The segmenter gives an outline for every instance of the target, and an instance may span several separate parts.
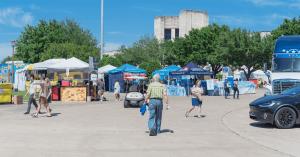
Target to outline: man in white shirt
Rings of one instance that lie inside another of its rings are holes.
[[[30,78],[30,85],[29,89],[25,95],[24,94],[24,98],[26,97],[28,93],[30,94],[28,102],[28,105],[27,112],[24,113],[25,115],[30,113],[31,105],[32,102],[33,104],[37,110],[38,106],[36,102],[35,97],[34,95],[36,90],[36,86],[34,85],[33,84],[34,80],[32,75]]]

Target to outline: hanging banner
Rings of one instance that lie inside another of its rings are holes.
[[[127,72],[123,72],[123,79],[126,80],[134,80],[131,78],[128,79],[127,77],[132,77],[136,76],[145,77],[145,73],[135,73]]]
[[[206,81],[207,83],[207,90],[214,90],[214,80],[208,80]]]
[[[98,70],[98,63],[99,59],[97,58],[96,58],[89,56],[89,69],[92,70]]]

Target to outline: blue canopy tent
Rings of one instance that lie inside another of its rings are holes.
[[[180,67],[173,65],[170,66],[159,70],[156,70],[156,71],[152,73],[152,76],[156,75],[154,74],[159,74],[162,81],[163,79],[164,81],[165,77],[168,77],[169,76],[169,72],[174,71],[181,69]]]
[[[192,62],[191,62],[184,67],[180,69],[175,71],[169,72],[169,75],[214,75],[214,72],[208,71],[203,69]]]
[[[170,72],[169,73],[170,76],[179,75],[214,75],[214,72],[209,71],[202,69],[204,68],[199,67],[195,64],[192,62],[191,62],[184,67],[178,70]],[[189,93],[189,90],[188,91]]]
[[[128,64],[124,64],[124,65],[115,69],[108,71],[109,75],[109,91],[112,92],[114,91],[114,83],[116,78],[118,78],[120,82],[120,91],[122,94],[123,90],[123,74],[124,72],[137,73],[146,73],[146,70],[140,69],[134,66]]]

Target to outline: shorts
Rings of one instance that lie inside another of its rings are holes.
[[[192,98],[192,106],[201,106],[202,105],[202,101],[198,101],[200,100],[196,98]]]
[[[47,103],[51,103],[51,94],[47,100]]]
[[[104,94],[104,90],[98,90],[98,92],[100,96]]]
[[[47,98],[43,97],[40,97],[39,99],[39,103],[42,104],[46,104],[47,102]]]

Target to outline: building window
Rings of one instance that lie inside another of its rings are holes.
[[[179,29],[176,29],[175,32],[175,37],[179,37]]]
[[[171,40],[171,29],[165,29],[165,40]]]

